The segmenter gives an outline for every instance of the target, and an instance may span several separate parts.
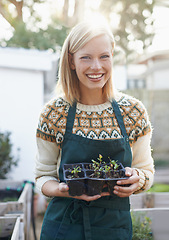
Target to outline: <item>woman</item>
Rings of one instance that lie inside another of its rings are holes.
[[[59,85],[64,96],[51,100],[45,107],[41,114],[37,134],[38,154],[36,164],[36,184],[43,194],[49,197],[53,197],[49,205],[44,218],[41,235],[41,240],[53,240],[57,239],[74,240],[115,240],[119,239],[123,240],[132,238],[132,228],[130,212],[129,196],[134,193],[138,193],[149,189],[152,184],[154,171],[150,145],[151,133],[151,128],[147,113],[142,103],[135,99],[127,95],[118,92],[113,89],[112,82],[112,67],[114,44],[114,39],[110,30],[104,25],[93,25],[85,23],[81,23],[74,27],[66,39],[62,49],[59,72]],[[100,153],[105,160],[109,157],[117,160],[125,166],[127,179],[118,181],[114,189],[114,195],[110,196],[109,192],[104,192],[100,195],[91,196],[83,195],[73,197],[69,195],[69,189],[63,178],[63,164],[69,163],[88,162],[97,158]]]

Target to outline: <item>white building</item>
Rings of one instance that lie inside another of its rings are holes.
[[[11,132],[11,141],[13,144],[13,155],[16,155],[16,149],[20,147],[20,158],[18,166],[15,168],[9,176],[15,180],[34,180],[34,166],[36,151],[36,140],[35,138],[39,115],[44,104],[47,100],[54,87],[56,80],[57,62],[58,58],[57,54],[53,54],[46,51],[31,50],[7,48],[0,48],[0,132],[8,131]]]
[[[128,88],[144,88],[150,90],[165,90],[169,89],[169,50],[164,50],[166,51],[159,51],[147,54],[147,55],[144,54],[141,58],[137,60],[137,63],[133,65],[129,65],[127,69],[128,83]]]

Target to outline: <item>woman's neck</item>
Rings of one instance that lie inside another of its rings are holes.
[[[81,94],[80,100],[78,101],[82,104],[87,105],[99,105],[105,103],[107,101],[107,97],[101,92],[103,91],[90,91],[86,94]]]

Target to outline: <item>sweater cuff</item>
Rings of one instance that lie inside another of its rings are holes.
[[[141,169],[133,168],[135,169],[137,173],[140,178],[139,183],[139,185],[137,189],[134,193],[135,194],[139,193],[145,190],[146,182],[146,178],[147,180],[146,175],[144,172],[145,171],[139,170]]]

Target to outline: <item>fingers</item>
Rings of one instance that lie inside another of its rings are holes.
[[[75,196],[74,198],[83,200],[88,201],[93,201],[98,199],[104,196],[108,196],[111,194],[108,192],[103,192],[99,195],[89,196],[84,194],[80,196]]]
[[[130,177],[132,174],[132,170],[134,169],[127,167],[125,169],[125,175]]]
[[[131,185],[135,183],[139,183],[140,178],[137,174],[137,172],[135,175],[135,172],[132,176],[127,179],[122,180],[118,180],[117,183],[117,185]]]
[[[111,194],[108,192],[102,192],[101,195],[101,197],[105,196],[109,196]]]
[[[61,183],[59,183],[59,191],[62,192],[68,192],[69,188],[67,184],[63,182]]]
[[[139,184],[135,183],[133,184],[128,187],[121,187],[116,185],[114,188],[114,194],[115,194],[120,197],[128,197],[136,191],[138,187],[138,185]]]
[[[114,194],[118,195],[120,197],[127,197],[134,193],[138,188],[139,184],[140,177],[137,174],[136,170],[135,170],[131,168],[126,168],[126,175],[131,177],[128,178],[128,179],[117,181],[117,185],[114,188]],[[119,186],[121,185],[127,185],[125,186]]]
[[[80,196],[70,196],[68,192],[69,190],[69,188],[67,184],[63,182],[61,183],[59,183],[59,191],[61,192],[62,196],[67,197],[69,197],[83,200],[88,201],[93,201],[99,199],[100,197],[110,195],[108,192],[104,192],[100,194],[102,195],[98,195],[90,196],[84,194]]]
[[[89,196],[84,194],[80,196],[75,196],[74,198],[83,200],[88,201],[93,201],[98,199],[102,196],[100,195]]]

